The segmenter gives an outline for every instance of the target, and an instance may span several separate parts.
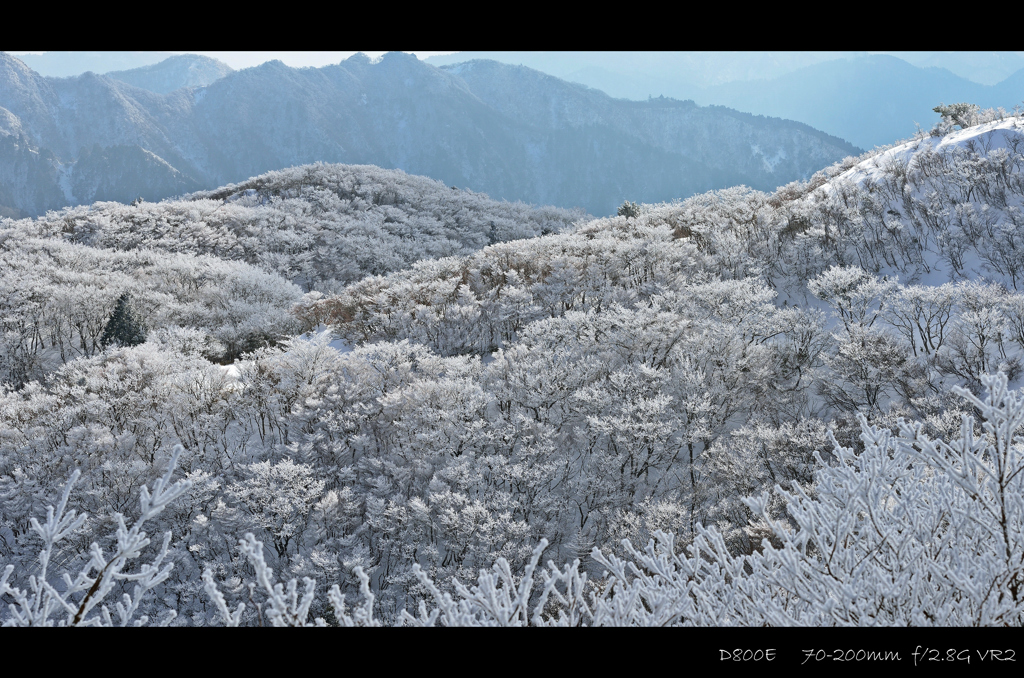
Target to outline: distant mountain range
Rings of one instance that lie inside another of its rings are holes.
[[[915,122],[928,130],[940,117],[931,110],[940,103],[971,102],[986,108],[1002,106],[1009,109],[1024,102],[1024,68],[998,84],[989,86],[972,82],[941,68],[918,68],[901,59],[886,55],[873,55],[856,59],[831,61],[812,65],[771,80],[755,82],[733,82],[710,88],[697,100],[705,104],[713,103],[764,114],[798,120],[867,148],[888,144],[915,134]]]
[[[578,82],[603,91],[614,97],[641,100],[661,95],[682,100],[694,98],[705,88],[736,81],[764,80],[781,76],[804,67],[827,61],[865,56],[868,52],[782,52],[712,52],[684,51],[662,52],[531,51],[467,51],[429,57],[424,61],[439,67],[475,60],[490,60],[513,65],[522,65],[573,82]]]
[[[894,52],[888,53],[921,68],[933,67],[946,69],[958,76],[983,85],[993,85],[998,84],[1024,67],[1024,52],[1018,51],[914,51],[912,52]]]
[[[928,129],[939,118],[932,110],[937,104],[965,101],[988,107],[1010,108],[1024,102],[1024,52],[904,52],[887,55],[850,52],[465,52],[427,58],[426,62],[443,67],[482,58],[529,67],[554,76],[602,90],[612,96],[642,101],[661,95],[683,100],[690,99],[701,105],[719,105],[759,115],[773,116],[799,121],[865,148],[889,144],[913,135],[915,122]]]
[[[160,94],[166,94],[182,87],[206,86],[235,71],[231,67],[216,59],[199,55],[185,54],[170,57],[158,63],[127,70],[107,72],[106,77],[121,81],[136,87]]]
[[[24,54],[17,57],[36,72],[47,77],[70,77],[80,75],[89,71],[100,74],[116,71],[133,69],[156,64],[173,56],[172,52],[130,51],[48,51],[40,54]]]
[[[796,120],[866,148],[893,143],[913,134],[915,122],[927,128],[938,119],[932,110],[939,102],[968,101],[987,107],[1011,108],[1024,100],[1024,51],[907,51],[899,52],[829,51],[807,52],[768,51],[760,52],[593,52],[477,51],[431,56],[425,62],[440,67],[481,59],[522,66],[603,91],[613,97],[640,100],[661,96],[694,101],[701,105],[721,105],[749,113]],[[209,57],[153,52],[49,52],[23,55],[22,60],[43,76],[71,76],[93,71],[160,94],[182,87],[207,85],[231,72],[229,66]]]
[[[861,149],[803,124],[667,99],[628,102],[527,68],[482,61],[440,69],[403,53],[389,53],[376,62],[360,54],[332,67],[293,69],[277,61],[223,75],[204,86],[185,86],[160,94],[184,77],[213,77],[217,65],[179,59],[115,74],[44,78],[18,59],[0,52],[0,207],[6,214],[35,215],[61,206],[104,200],[156,199],[234,182],[271,170],[318,161],[376,165],[431,177],[498,198],[586,209],[596,215],[612,213],[623,200],[659,202],[740,183],[767,190],[800,178]]]
[[[588,84],[617,97],[646,99],[649,94],[685,99],[693,95],[671,90],[673,83],[686,82],[699,87],[707,87],[734,81],[771,79],[823,61],[856,58],[873,54],[889,54],[920,68],[943,68],[960,77],[983,85],[995,85],[1024,67],[1024,51],[895,51],[891,52],[817,51],[736,51],[610,52],[476,51],[437,55],[427,58],[428,63],[439,66],[479,59],[493,60],[514,65],[524,65],[563,79]],[[172,56],[171,52],[117,51],[52,51],[18,56],[40,75],[51,77],[70,77],[90,71],[103,74],[154,65]],[[601,86],[590,82],[588,74],[603,73],[618,80],[618,84],[606,82]],[[636,87],[635,93],[627,94],[618,91],[618,85]],[[258,63],[258,55],[279,54],[274,52],[250,52]],[[654,89],[642,89],[659,83]]]

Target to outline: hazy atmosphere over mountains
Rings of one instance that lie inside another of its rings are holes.
[[[746,112],[800,121],[866,149],[913,135],[916,122],[926,129],[937,119],[932,109],[938,102],[969,101],[988,107],[1010,107],[1024,100],[1024,52],[624,52],[494,52],[463,52],[429,57],[426,61],[440,66],[475,59],[488,59],[510,64],[521,64],[564,79],[599,89],[614,97],[642,100],[660,96],[692,100],[701,105],[720,105]]]
[[[185,69],[180,56],[153,66],[101,76],[89,73],[69,78],[43,78],[15,57],[0,55],[0,106],[4,111],[1,171],[4,178],[4,208],[34,215],[66,205],[105,200],[155,199],[244,179],[272,169],[319,161],[370,164],[426,175],[497,198],[584,208],[595,214],[609,214],[624,200],[661,201],[740,183],[765,190],[811,174],[818,167],[859,151],[854,146],[804,125],[668,100],[628,102],[524,68],[485,61],[439,69],[404,53],[390,53],[375,62],[359,54],[338,65],[298,70],[275,61],[225,75],[206,86],[190,86],[189,79],[211,65],[194,61]],[[176,73],[183,86],[163,95],[128,83],[164,91]]]
[[[148,52],[50,52],[0,57],[0,205],[1,213],[37,215],[53,208],[102,200],[158,199],[240,180],[269,170],[316,161],[372,164],[425,175],[504,199],[584,208],[594,214],[608,214],[625,199],[660,202],[741,183],[765,190],[808,176],[818,167],[864,149],[894,142],[935,121],[931,110],[938,101],[972,101],[984,106],[1012,106],[1024,97],[1024,53],[707,52],[470,52],[433,55],[424,61],[396,52],[372,61],[358,54],[336,65],[298,69],[274,61],[238,71],[210,56]]]

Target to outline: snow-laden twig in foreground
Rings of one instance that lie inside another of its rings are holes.
[[[268,608],[266,614],[272,626],[283,627],[326,626],[325,620],[318,617],[311,624],[308,620],[309,611],[316,598],[316,581],[308,577],[302,578],[305,588],[300,599],[298,591],[298,581],[294,578],[283,584],[275,581],[273,569],[268,566],[263,555],[263,543],[254,537],[250,532],[239,543],[240,549],[254,569],[258,585],[267,595]],[[360,581],[360,590],[365,602],[349,614],[345,602],[345,595],[341,594],[338,586],[334,585],[328,593],[336,618],[341,626],[380,626],[379,622],[373,618],[372,608],[375,597],[369,590],[369,578],[359,566],[353,570]],[[239,626],[246,604],[241,602],[233,612],[229,609],[223,596],[213,579],[212,573],[208,568],[203,572],[204,589],[211,598],[223,623],[231,627]]]
[[[11,615],[4,626],[126,626],[131,623],[144,595],[167,578],[173,566],[172,562],[165,563],[171,538],[171,532],[165,533],[162,545],[152,562],[142,565],[136,573],[128,574],[123,571],[128,562],[138,557],[150,541],[142,527],[190,487],[189,481],[170,481],[182,448],[179,444],[174,448],[165,475],[154,482],[152,494],[145,485],[141,490],[139,519],[128,529],[122,514],[117,513],[116,549],[108,559],[95,541],[91,544],[89,561],[74,579],[65,572],[61,579],[62,586],[53,585],[48,578],[48,568],[56,545],[84,524],[87,517],[72,510],[65,514],[70,491],[81,473],[76,469],[66,485],[57,507],[48,506],[46,523],[41,524],[33,517],[30,525],[43,541],[38,574],[29,576],[29,590],[18,588],[8,582],[14,566],[8,565],[0,578],[0,596],[10,595],[16,603],[9,605]],[[124,593],[121,600],[113,604],[119,619],[113,620],[109,607],[102,602],[121,580],[135,582],[133,594]],[[149,618],[144,616],[133,623],[138,626],[146,624]],[[173,612],[162,623],[169,623],[175,616]]]

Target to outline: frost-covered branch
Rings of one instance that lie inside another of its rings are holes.
[[[8,565],[0,582],[0,595],[10,594],[17,603],[10,606],[11,617],[5,624],[20,626],[126,626],[131,624],[144,594],[166,580],[173,566],[172,562],[165,563],[171,538],[170,532],[164,534],[163,544],[151,562],[142,565],[137,573],[125,573],[128,562],[138,557],[150,541],[142,527],[191,487],[188,481],[170,481],[182,446],[176,446],[171,455],[165,474],[154,482],[152,494],[144,485],[141,490],[139,517],[129,529],[121,513],[117,514],[116,548],[108,559],[95,541],[90,548],[90,560],[74,579],[67,573],[62,574],[60,584],[52,584],[48,578],[48,569],[55,545],[85,523],[85,515],[77,516],[73,510],[64,515],[71,488],[81,474],[76,470],[66,485],[57,509],[48,506],[46,523],[41,525],[34,517],[31,525],[44,543],[40,555],[40,573],[28,577],[31,594],[7,583],[13,569]],[[132,594],[124,593],[121,600],[113,603],[119,619],[115,622],[103,601],[119,582],[135,582]],[[58,620],[50,617],[63,612],[66,618]],[[143,616],[135,624],[145,624],[149,619]]]

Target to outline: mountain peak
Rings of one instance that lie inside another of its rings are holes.
[[[355,65],[365,64],[369,65],[372,61],[370,57],[363,52],[357,52],[341,63]]]
[[[408,62],[420,60],[413,54],[407,54],[406,52],[398,51],[390,51],[381,56],[381,62],[387,61],[390,62],[401,61]]]
[[[114,71],[104,74],[109,78],[121,81],[136,87],[160,94],[165,94],[183,87],[205,86],[235,71],[230,66],[214,58],[193,54],[183,54],[170,57],[158,63],[134,69],[122,71]]]

